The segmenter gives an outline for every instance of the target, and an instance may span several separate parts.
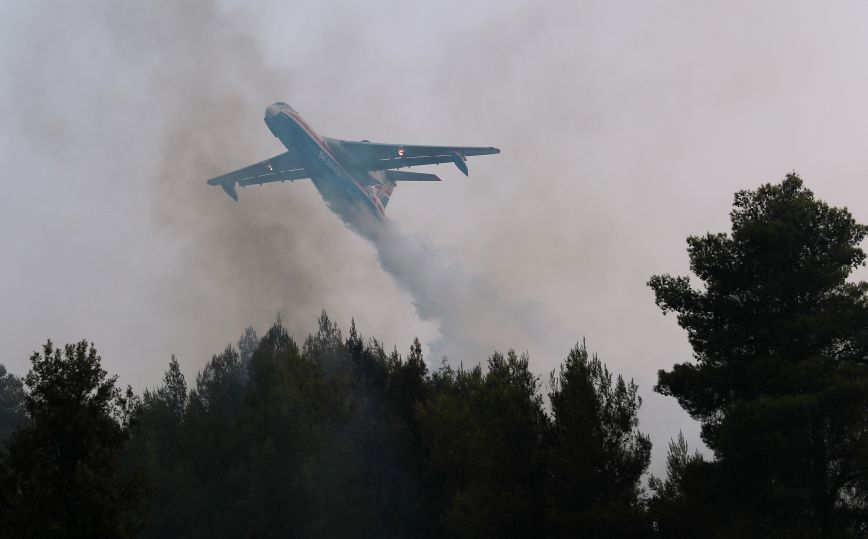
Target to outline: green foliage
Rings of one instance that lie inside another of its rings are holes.
[[[692,289],[688,277],[654,276],[649,283],[663,312],[674,311],[694,350],[696,362],[675,365],[671,372],[660,371],[657,389],[661,394],[674,396],[691,415],[702,422],[704,440],[715,452],[720,495],[717,503],[728,516],[729,534],[785,534],[805,536],[835,536],[855,534],[866,525],[865,485],[865,456],[868,428],[868,283],[846,281],[852,270],[864,263],[865,255],[859,246],[868,231],[844,209],[831,207],[816,198],[793,173],[780,184],[737,193],[731,215],[732,233],[688,238],[691,271],[703,282],[703,289]]]
[[[248,326],[244,331],[238,342],[238,346],[240,361],[245,367],[248,366],[259,343],[255,329],[251,326]]]
[[[709,471],[702,455],[697,451],[691,454],[683,434],[679,432],[678,438],[670,441],[666,462],[666,480],[651,476],[649,480],[649,487],[654,493],[649,502],[649,512],[659,537],[691,537],[703,532],[709,534],[721,524],[714,522],[714,515],[707,510],[705,501],[710,497],[711,485],[705,472]]]
[[[590,357],[583,343],[572,350],[556,375],[552,373],[550,399],[552,410],[549,521],[549,532],[552,537],[573,537],[579,529],[585,537],[640,537],[647,533],[640,503],[640,480],[650,461],[651,443],[648,437],[638,432],[638,412],[641,402],[636,383],[626,383],[620,375],[613,381],[612,375],[596,356]]]
[[[417,338],[404,359],[395,349],[387,355],[378,341],[361,337],[353,322],[346,340],[324,311],[301,350],[278,320],[259,341],[249,327],[236,347],[228,346],[205,365],[190,390],[177,359],[172,355],[160,386],[137,397],[129,388],[123,393],[101,367],[96,351],[84,341],[57,351],[49,341],[25,379],[29,392],[16,394],[25,402],[28,420],[18,426],[0,463],[0,536],[127,536],[138,530],[141,537],[505,537],[595,535],[606,524],[612,537],[634,537],[642,524],[634,515],[640,506],[639,477],[647,466],[650,443],[635,430],[639,402],[636,385],[612,376],[596,358],[589,359],[584,347],[573,350],[552,386],[552,417],[545,411],[538,378],[529,369],[528,355],[493,353],[484,368],[454,370],[446,364],[430,375]],[[6,402],[16,403],[15,378],[4,375]],[[625,525],[612,517],[623,510]]]
[[[0,492],[0,535],[11,537],[122,537],[130,535],[137,525],[136,505],[141,493],[135,479],[122,474],[118,459],[126,441],[125,421],[130,418],[133,402],[116,388],[114,379],[101,368],[101,361],[94,347],[83,341],[56,349],[49,340],[40,352],[31,357],[32,368],[24,379],[28,389],[24,404],[30,420],[13,433],[8,443],[8,452],[2,456]]]
[[[330,426],[342,411],[333,389],[329,387],[318,364],[302,355],[279,321],[267,333],[252,356],[250,366],[250,384],[246,389],[239,432],[250,452],[245,460],[237,464],[249,489],[248,498],[237,504],[229,518],[247,526],[228,536],[247,533],[257,537],[272,537],[330,535],[325,508],[336,506],[323,491],[334,485],[335,460],[330,443]],[[339,513],[335,513],[336,524],[344,524]]]
[[[149,459],[150,478],[156,492],[146,536],[233,537],[252,535],[258,537],[312,536],[349,537],[406,537],[425,524],[425,507],[414,475],[419,470],[413,455],[418,439],[412,420],[412,409],[424,386],[425,367],[418,341],[405,363],[396,352],[388,358],[376,340],[366,344],[353,327],[345,342],[335,324],[323,312],[317,333],[308,337],[301,352],[278,320],[242,361],[231,347],[211,359],[197,378],[196,388],[187,396],[187,408],[180,414],[173,412],[184,399],[183,379],[175,361],[171,362],[162,386],[146,396],[133,451]],[[247,331],[238,345],[242,349],[252,332]]]
[[[186,381],[180,370],[180,366],[175,356],[172,354],[168,370],[164,373],[163,384],[157,391],[157,395],[150,395],[146,390],[146,395],[149,395],[150,399],[155,399],[165,404],[173,415],[179,420],[183,420],[186,410],[188,402],[188,395]]]
[[[16,428],[25,421],[25,409],[24,404],[25,398],[25,394],[22,381],[16,376],[7,372],[5,367],[0,363],[0,447],[10,434]]]
[[[591,400],[568,400],[575,392],[571,377],[558,391],[561,415],[581,414],[581,406],[592,406],[597,431],[590,433],[591,425],[563,422],[556,429],[544,410],[539,381],[529,370],[527,355],[493,353],[485,370],[443,367],[430,375],[417,338],[404,359],[395,349],[387,355],[378,341],[364,339],[353,322],[345,339],[336,324],[322,313],[315,333],[307,337],[300,351],[278,320],[243,361],[231,346],[212,359],[198,376],[195,390],[188,392],[176,360],[171,361],[161,387],[146,392],[133,434],[130,460],[145,463],[152,494],[145,537],[227,537],[521,537],[545,535],[551,500],[570,505],[554,488],[549,460],[553,455],[563,467],[569,463],[552,440],[596,436],[609,467],[588,479],[611,485],[607,511],[639,508],[638,478],[647,465],[647,439],[635,432],[635,413],[639,405],[635,384],[615,381],[595,357]],[[590,519],[557,529],[581,534],[590,530]],[[574,489],[600,489],[597,484],[573,484]],[[616,530],[615,537],[633,536]]]
[[[449,535],[459,537],[525,537],[537,534],[544,528],[544,501],[543,490],[545,473],[542,442],[546,423],[537,379],[528,369],[528,358],[510,351],[506,356],[496,353],[488,360],[488,373],[483,376],[481,368],[453,371],[446,366],[439,374],[439,389],[431,401],[418,409],[428,464],[429,481],[434,485],[442,526]]]
[[[684,495],[684,478],[687,467],[692,464],[704,462],[703,456],[697,450],[691,455],[683,433],[679,432],[678,437],[670,441],[666,461],[666,467],[667,475],[665,481],[652,476],[649,482],[649,486],[655,493],[655,497],[665,500],[672,500],[680,498]]]

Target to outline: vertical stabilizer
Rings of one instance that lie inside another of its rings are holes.
[[[373,196],[377,199],[384,210],[385,210],[394,189],[394,185],[386,184],[375,184],[368,188]]]

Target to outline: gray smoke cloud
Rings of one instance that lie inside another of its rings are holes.
[[[155,220],[167,233],[183,240],[182,263],[186,266],[167,287],[166,293],[185,333],[202,330],[188,327],[204,313],[220,313],[224,339],[252,320],[262,323],[262,317],[280,312],[297,335],[312,322],[311,312],[322,307],[321,302],[337,304],[358,290],[342,291],[343,298],[330,299],[332,283],[370,281],[375,268],[356,260],[371,256],[325,211],[309,192],[300,195],[297,183],[289,189],[269,186],[255,194],[265,200],[252,200],[246,191],[240,205],[231,204],[214,189],[203,186],[201,180],[259,159],[255,148],[231,127],[250,124],[250,119],[262,119],[263,94],[293,93],[293,82],[265,65],[263,55],[247,35],[233,33],[234,18],[218,12],[218,4],[201,3],[197,8],[171,14],[169,27],[154,35],[151,25],[140,25],[142,13],[126,8],[113,15],[112,28],[117,29],[125,64],[148,65],[148,56],[163,48],[185,52],[177,55],[160,54],[149,77],[148,94],[159,103],[167,120],[153,203]],[[408,236],[393,221],[371,223],[362,233],[373,244],[380,264],[410,296],[420,319],[431,322],[439,333],[429,342],[435,363],[442,355],[470,363],[483,361],[494,350],[490,335],[508,335],[518,343],[546,342],[538,307],[512,305],[497,289],[468,271],[443,249],[438,249],[420,234]],[[364,307],[354,315],[375,318],[391,307],[385,306],[372,312]],[[379,297],[375,288],[367,293]]]
[[[71,93],[47,82],[36,86],[45,95],[24,97],[19,105],[34,109],[17,115],[23,128],[51,125],[48,134],[65,133],[64,139],[45,141],[41,128],[27,138],[71,154],[71,159],[57,158],[57,168],[87,168],[73,160],[79,155],[97,163],[101,180],[115,191],[131,184],[148,203],[147,221],[155,242],[172,254],[154,253],[156,259],[171,264],[140,299],[143,320],[156,313],[158,322],[148,319],[152,334],[187,366],[197,369],[209,352],[251,323],[264,328],[278,312],[295,335],[304,335],[323,306],[345,323],[354,315],[362,329],[391,343],[406,344],[417,331],[431,346],[429,357],[435,365],[443,355],[470,364],[482,361],[496,348],[515,346],[522,350],[545,340],[541,335],[554,325],[542,323],[541,308],[528,301],[508,301],[497,288],[458,261],[461,255],[436,246],[421,232],[405,233],[392,220],[378,226],[376,233],[363,234],[369,244],[352,235],[324,207],[313,187],[304,183],[243,190],[240,204],[233,204],[217,190],[203,185],[205,179],[283,151],[261,123],[262,109],[271,101],[306,92],[305,87],[337,84],[330,80],[296,82],[292,72],[272,68],[241,13],[227,3],[199,1],[179,5],[171,2],[97,4],[84,7],[42,5],[42,10],[24,10],[24,17],[76,20],[72,26],[58,24],[44,32],[68,50],[35,50],[19,68],[22,79],[37,65],[46,77],[66,63],[84,68],[84,75],[70,71]],[[360,27],[349,22],[350,13],[342,13],[327,34],[352,39]],[[92,140],[75,140],[86,118],[98,119]],[[353,55],[344,45],[322,51],[319,58]],[[104,281],[123,281],[124,274],[107,274]],[[388,272],[394,282],[380,272],[377,264]],[[322,110],[330,105],[319,99]]]
[[[857,3],[735,2],[713,6],[678,0],[634,4],[512,1],[470,4],[453,0],[410,7],[387,0],[245,4],[232,0],[61,3],[13,1],[0,3],[0,161],[4,177],[0,208],[0,332],[9,347],[1,361],[13,372],[26,372],[28,354],[49,336],[62,343],[86,337],[97,343],[108,369],[139,388],[156,383],[173,351],[190,376],[249,323],[264,329],[279,311],[292,335],[305,335],[323,306],[345,327],[353,316],[362,332],[404,349],[415,334],[432,345],[428,357],[475,363],[494,349],[529,350],[533,369],[544,375],[582,338],[615,371],[637,379],[645,400],[640,427],[652,435],[658,473],[668,439],[683,429],[695,446],[697,428],[672,400],[651,393],[657,370],[691,358],[685,336],[672,317],[661,317],[645,284],[652,273],[686,273],[685,236],[726,230],[732,193],[797,170],[817,195],[867,221],[865,127],[868,123],[865,6]],[[323,135],[388,142],[498,146],[503,154],[470,160],[471,181],[444,167],[440,184],[399,186],[388,205],[389,223],[374,239],[348,231],[306,182],[244,189],[237,205],[203,180],[283,151],[261,121],[264,107],[277,100],[289,102]]]
[[[178,330],[168,341],[187,348],[182,356],[199,363],[202,352],[218,338],[227,340],[250,322],[262,328],[279,312],[296,335],[302,337],[319,309],[336,305],[355,283],[364,279],[365,265],[350,262],[364,257],[364,247],[351,240],[340,225],[319,208],[318,197],[310,186],[292,185],[292,189],[244,190],[242,204],[233,204],[216,189],[206,187],[204,180],[282,151],[261,124],[263,108],[278,97],[294,91],[293,78],[268,67],[259,48],[248,32],[239,29],[232,12],[217,2],[191,2],[181,6],[168,2],[160,4],[128,4],[113,9],[108,22],[122,65],[142,66],[150,102],[158,105],[162,121],[156,173],[152,180],[152,215],[159,232],[179,243],[178,268],[163,282],[158,299],[160,308],[169,315],[169,326]]]
[[[420,233],[408,234],[396,223],[389,219],[381,220],[366,214],[356,216],[347,225],[372,243],[376,249],[380,266],[393,277],[399,285],[410,293],[420,319],[435,322],[441,335],[429,343],[434,358],[451,359],[453,364],[468,362],[471,366],[492,353],[491,336],[507,335],[516,342],[533,343],[541,346],[536,350],[555,351],[569,341],[567,334],[555,321],[547,318],[541,306],[528,301],[521,303],[505,296],[479,275],[475,275],[462,265],[455,254],[433,246],[429,238]]]
[[[112,368],[124,379],[155,382],[170,352],[177,352],[189,374],[249,323],[265,328],[279,312],[295,335],[304,336],[324,306],[346,324],[355,315],[366,330],[404,344],[413,337],[382,331],[414,313],[404,294],[377,269],[376,254],[328,213],[312,186],[294,185],[293,189],[245,190],[243,204],[233,205],[221,192],[205,185],[204,179],[282,151],[260,123],[264,106],[296,90],[292,75],[269,67],[242,16],[221,2],[197,2],[95,3],[80,6],[47,4],[5,5],[6,46],[18,54],[5,56],[10,92],[2,108],[12,127],[5,130],[4,163],[40,189],[23,189],[19,203],[38,215],[24,242],[9,241],[10,259],[35,266],[25,278],[45,291],[31,295],[44,304],[43,311],[31,298],[20,319],[7,309],[4,320],[11,329],[21,325],[21,348],[15,370],[26,370],[27,351],[49,336],[59,339],[93,338],[106,357],[120,359]],[[377,299],[397,308],[366,312],[361,308]],[[40,242],[55,252],[38,253]],[[10,289],[7,298],[27,297]],[[59,272],[56,259],[67,261]],[[35,315],[39,324],[25,323]]]

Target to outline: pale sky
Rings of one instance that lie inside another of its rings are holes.
[[[95,343],[108,370],[139,390],[157,384],[173,352],[189,379],[249,323],[262,332],[280,312],[291,333],[302,341],[323,307],[346,329],[353,316],[361,331],[405,352],[415,335],[431,346],[453,321],[419,317],[418,298],[380,267],[374,247],[345,228],[305,182],[244,189],[237,204],[203,180],[284,151],[262,121],[263,109],[276,100],[289,102],[321,135],[382,142],[498,146],[504,153],[471,160],[469,181],[450,165],[435,168],[443,183],[399,186],[386,211],[395,226],[415,242],[412,251],[450,292],[456,318],[479,321],[470,329],[485,349],[527,351],[542,381],[581,338],[613,370],[637,381],[645,398],[640,427],[655,442],[653,471],[660,473],[668,439],[682,429],[696,446],[698,428],[672,400],[652,393],[657,371],[691,358],[690,349],[673,316],[661,316],[645,283],[653,273],[687,273],[686,236],[727,230],[733,193],[798,172],[820,199],[849,208],[860,222],[868,222],[868,105],[868,5],[861,2],[456,2],[261,2],[165,2],[3,2],[0,6],[0,155],[3,173],[0,221],[0,334],[6,347],[0,361],[18,375],[27,372],[29,355],[49,337],[59,344],[85,338]],[[455,297],[456,290],[479,285],[488,292]],[[454,357],[450,361],[473,365],[486,357]]]

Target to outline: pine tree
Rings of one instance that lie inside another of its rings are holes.
[[[11,432],[25,421],[25,393],[23,387],[23,383],[19,377],[7,372],[5,366],[0,363],[0,448]]]
[[[158,396],[169,408],[174,415],[180,420],[182,420],[187,406],[188,395],[186,381],[180,370],[179,364],[174,354],[171,357],[168,369],[164,374],[163,380],[163,384],[157,391]]]
[[[440,514],[441,529],[436,530],[435,536],[478,537],[525,537],[538,535],[544,527],[544,489],[545,464],[541,443],[546,427],[538,379],[528,369],[528,356],[511,351],[506,354],[496,353],[489,357],[487,374],[483,375],[481,367],[454,370],[445,365],[434,376],[432,396],[418,410],[427,468],[425,476],[432,504]]]
[[[48,340],[41,353],[34,353],[31,358],[32,368],[24,379],[28,389],[25,405],[30,421],[13,433],[8,445],[8,452],[3,458],[4,480],[0,486],[6,503],[0,505],[0,536],[17,537],[124,537],[132,534],[137,525],[140,488],[133,479],[120,473],[119,459],[127,437],[125,426],[115,418],[126,416],[124,399],[116,387],[116,378],[108,376],[101,366],[101,360],[93,346],[84,341],[57,348]]]
[[[816,199],[794,173],[779,184],[737,193],[731,214],[732,232],[687,238],[691,269],[704,286],[694,290],[687,277],[654,276],[649,283],[663,312],[674,311],[688,335],[696,361],[675,365],[671,371],[660,371],[657,391],[674,397],[701,424],[704,442],[715,452],[721,498],[714,504],[727,513],[728,534],[785,534],[807,536],[855,535],[866,531],[866,449],[868,442],[868,283],[848,281],[848,276],[866,260],[860,245],[868,229],[855,221],[846,209],[832,207]]]
[[[654,492],[649,502],[650,517],[653,521],[657,536],[665,538],[695,537],[700,536],[715,528],[713,517],[705,506],[713,487],[706,478],[707,464],[699,451],[691,453],[683,435],[680,431],[676,439],[670,440],[666,461],[666,476],[663,480],[652,475],[649,480],[649,487]]]
[[[548,530],[551,537],[639,537],[647,533],[640,506],[640,479],[650,463],[651,444],[649,438],[638,431],[638,413],[641,403],[637,385],[631,381],[627,384],[620,375],[615,378],[596,356],[590,357],[583,343],[572,350],[555,376],[552,372],[550,399],[552,411],[552,423],[550,439],[550,460]]]

